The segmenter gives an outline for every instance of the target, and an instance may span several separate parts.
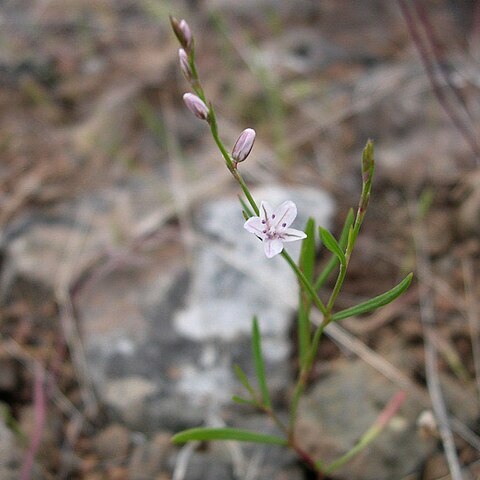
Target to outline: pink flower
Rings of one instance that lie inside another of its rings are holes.
[[[297,206],[291,201],[285,201],[275,210],[266,202],[261,202],[260,216],[251,217],[244,223],[244,228],[258,237],[263,241],[265,254],[269,259],[283,251],[283,242],[290,242],[306,238],[306,233],[289,227],[293,222],[297,215]]]

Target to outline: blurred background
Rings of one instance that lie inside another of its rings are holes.
[[[230,397],[242,391],[231,370],[235,362],[251,374],[250,325],[252,314],[258,314],[274,405],[284,416],[298,365],[295,329],[297,282],[279,257],[267,261],[255,239],[243,229],[237,188],[213,144],[206,124],[193,117],[180,99],[189,88],[178,67],[178,46],[167,17],[186,18],[194,34],[198,68],[207,97],[215,104],[222,140],[230,147],[244,128],[255,128],[258,137],[252,153],[240,167],[258,201],[295,200],[300,214],[293,226],[302,229],[309,215],[338,235],[349,208],[356,207],[361,187],[360,156],[368,137],[375,141],[377,165],[371,202],[338,306],[341,310],[391,288],[411,270],[416,280],[407,293],[385,309],[332,326],[321,343],[319,357],[300,409],[298,430],[303,445],[313,456],[331,461],[352,447],[399,389],[407,392],[407,400],[380,438],[332,479],[480,479],[479,395],[480,387],[479,291],[480,174],[479,99],[480,77],[480,5],[475,0],[296,0],[2,0],[0,4],[0,471],[1,479],[210,479],[313,479],[293,454],[276,447],[216,444],[173,447],[169,437],[178,430],[198,426],[234,426],[275,433],[267,419],[247,407],[233,406]],[[318,269],[329,257],[319,245]]]

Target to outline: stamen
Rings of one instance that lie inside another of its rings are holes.
[[[282,227],[286,227],[286,225],[288,224],[284,223],[283,222]]]
[[[262,222],[262,224],[266,224],[266,220],[262,220],[261,224]]]
[[[275,219],[275,214],[272,214],[272,219]]]

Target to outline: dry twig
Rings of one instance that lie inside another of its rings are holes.
[[[413,231],[416,255],[420,300],[420,316],[424,333],[425,343],[425,364],[427,385],[435,415],[438,421],[440,434],[450,471],[453,480],[462,480],[463,477],[448,416],[446,405],[443,397],[438,370],[438,356],[433,338],[434,334],[435,314],[432,293],[423,280],[432,277],[431,267],[428,259],[425,239],[426,237],[421,220],[416,213],[416,209],[412,205],[410,209],[412,221],[416,221],[413,227]]]

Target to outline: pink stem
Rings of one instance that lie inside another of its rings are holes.
[[[380,428],[384,428],[386,425],[399,409],[405,400],[407,395],[405,391],[401,390],[392,397],[389,402],[382,411],[375,422]]]
[[[20,478],[22,480],[30,480],[36,455],[40,446],[45,424],[46,414],[46,398],[44,386],[44,368],[37,362],[35,362],[34,377],[34,389],[33,396],[35,421],[34,430],[29,448],[26,455],[22,468]]]

